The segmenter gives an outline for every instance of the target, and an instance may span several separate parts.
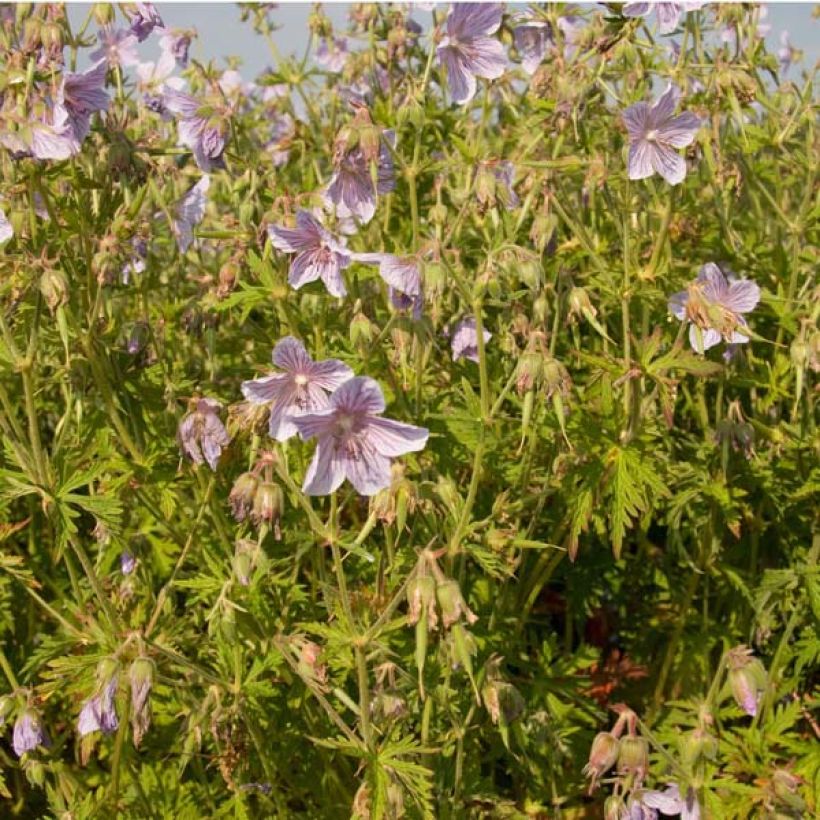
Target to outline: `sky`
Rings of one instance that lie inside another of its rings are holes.
[[[206,62],[210,59],[224,60],[227,56],[240,56],[242,60],[242,75],[249,80],[275,62],[264,39],[253,31],[249,24],[240,23],[240,9],[234,3],[156,3],[167,27],[196,28],[199,36],[191,48],[191,57]],[[767,21],[772,27],[767,39],[771,49],[777,51],[781,31],[788,29],[792,45],[804,51],[803,67],[811,67],[820,57],[820,21],[812,19],[813,3],[778,2],[769,4]],[[281,27],[273,34],[276,45],[282,54],[303,53],[308,37],[307,22],[313,3],[281,3],[272,13],[272,19]],[[322,6],[335,25],[343,26],[350,3],[327,3]],[[88,14],[90,4],[77,3],[70,6],[72,26],[80,24]],[[412,15],[425,29],[429,29],[432,14],[417,8]],[[157,46],[149,41],[144,47],[143,59],[156,59]],[[96,31],[93,24],[89,31]],[[446,4],[438,3],[443,9]]]

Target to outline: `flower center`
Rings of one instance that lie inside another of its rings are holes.
[[[658,138],[658,129],[651,129],[646,135],[646,140],[650,142],[656,142]]]
[[[294,381],[297,386],[302,387],[308,384],[308,377],[305,375],[300,373],[295,376]]]

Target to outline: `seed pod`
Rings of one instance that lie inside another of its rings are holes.
[[[259,478],[253,473],[249,472],[245,472],[236,479],[229,495],[229,503],[231,508],[232,514],[236,521],[240,522],[245,519],[253,506],[259,484]]]
[[[469,608],[464,600],[457,582],[452,579],[447,579],[436,585],[436,597],[441,608],[443,625],[447,628],[452,626],[463,616],[470,625],[474,623],[479,619]]]

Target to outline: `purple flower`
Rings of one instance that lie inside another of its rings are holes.
[[[46,746],[50,744],[46,733],[41,724],[39,716],[32,709],[25,709],[18,717],[15,723],[13,733],[12,746],[18,758],[24,754],[33,750],[38,746]]]
[[[654,11],[658,20],[659,32],[663,34],[668,34],[674,31],[678,24],[681,14],[699,9],[704,3],[693,0],[689,2],[630,2],[623,5],[622,13],[628,17],[643,17]]]
[[[781,74],[786,74],[794,61],[800,53],[791,45],[788,31],[783,30],[780,35],[780,47],[777,52],[778,60]]]
[[[650,808],[659,810],[665,816],[680,815],[681,820],[700,820],[700,808],[694,789],[688,788],[685,800],[681,797],[678,785],[674,783],[668,785],[665,791],[645,791],[640,798],[644,805]]]
[[[124,549],[120,556],[120,566],[121,572],[125,575],[129,575],[133,573],[136,567],[136,558],[130,550]]]
[[[578,49],[581,39],[582,33],[586,25],[584,18],[576,15],[560,16],[557,21],[557,27],[561,31],[564,41],[564,59],[571,60]]]
[[[701,269],[696,280],[690,284],[687,290],[674,294],[670,299],[668,305],[670,313],[682,321],[691,322],[689,337],[692,348],[701,353],[718,344],[722,339],[731,344],[741,344],[749,341],[749,337],[743,332],[748,327],[743,315],[753,310],[760,300],[760,288],[752,280],[727,278],[715,263],[707,263]]]
[[[39,159],[65,160],[79,153],[80,146],[66,110],[60,107],[55,107],[49,112],[44,112],[28,121],[22,129],[17,131],[7,131],[0,133],[0,143],[17,157],[25,157],[29,156]]]
[[[458,361],[462,357],[479,363],[477,330],[475,318],[469,317],[460,322],[453,331],[451,341],[452,357],[454,361]],[[485,344],[491,339],[492,335],[486,328],[483,332],[483,337]]]
[[[537,70],[543,60],[549,46],[553,42],[551,26],[546,22],[538,20],[521,20],[513,30],[513,42],[522,62],[522,67],[528,74],[533,75]]]
[[[183,68],[187,68],[189,57],[189,50],[191,42],[195,33],[191,31],[176,28],[170,29],[164,27],[159,30],[159,44],[163,54],[167,54],[172,57],[176,64]]]
[[[179,143],[192,150],[196,163],[203,171],[208,172],[214,168],[225,167],[222,158],[225,147],[225,125],[223,120],[214,114],[214,109],[186,93],[166,85],[163,95],[163,102],[168,111],[178,117],[178,131]]]
[[[446,67],[450,93],[456,103],[463,104],[469,102],[476,93],[476,76],[494,80],[503,74],[508,65],[502,44],[497,39],[487,36],[495,33],[501,25],[502,13],[502,4],[454,3],[450,8],[446,24],[446,35],[437,47],[437,54],[440,64]]]
[[[153,3],[141,3],[137,2],[134,8],[126,8],[126,13],[131,23],[130,30],[138,39],[139,42],[143,42],[153,31],[155,27],[163,27],[163,21]]]
[[[410,296],[389,286],[388,291],[389,298],[394,308],[399,311],[411,311],[414,320],[418,320],[422,317],[423,299],[421,295]]]
[[[119,727],[119,722],[115,707],[115,699],[119,677],[115,674],[103,687],[100,693],[88,699],[84,704],[79,716],[77,729],[81,737],[96,731],[100,731],[106,734],[113,733]]]
[[[176,239],[179,251],[184,254],[190,246],[193,240],[193,228],[200,223],[204,215],[208,199],[207,195],[210,184],[210,179],[208,175],[204,175],[177,203],[174,209],[174,218],[172,224],[172,231]]]
[[[671,185],[679,184],[686,176],[686,162],[674,149],[691,145],[701,121],[690,111],[674,116],[678,98],[678,91],[670,84],[662,96],[651,106],[644,102],[636,103],[625,110],[622,115],[629,134],[628,176],[634,180],[647,178],[657,172]]]
[[[288,281],[297,290],[307,283],[321,279],[332,296],[341,297],[346,296],[346,289],[340,272],[349,265],[351,257],[341,240],[335,237],[308,211],[301,210],[297,213],[295,229],[272,225],[268,227],[268,234],[274,247],[285,252],[298,254],[290,265]]]
[[[393,161],[387,145],[383,143],[379,147],[377,163],[377,178],[375,186],[372,178],[369,164],[361,147],[357,147],[339,158],[336,163],[334,172],[323,195],[323,199],[327,208],[333,207],[338,218],[343,220],[352,219],[365,224],[371,220],[375,213],[378,195],[383,195],[393,190],[395,185]],[[383,137],[391,145],[395,145],[395,133],[391,130],[384,130]]]
[[[82,73],[65,72],[56,99],[56,108],[63,110],[73,129],[77,141],[82,143],[90,129],[90,118],[92,113],[107,110],[109,99],[104,87],[109,64],[104,60],[100,60]]]
[[[343,384],[333,393],[325,410],[292,418],[302,439],[317,438],[317,448],[304,480],[303,491],[310,495],[324,495],[334,492],[347,477],[361,495],[370,496],[391,485],[391,458],[423,449],[429,436],[426,429],[380,417],[386,406],[379,384],[368,377],[354,377]]]
[[[347,365],[336,359],[314,362],[306,351],[304,345],[294,337],[288,336],[279,341],[274,348],[272,358],[274,364],[284,372],[276,373],[257,379],[243,382],[241,387],[244,397],[253,404],[270,405],[269,435],[279,441],[285,441],[297,434],[298,430],[293,422],[294,417],[323,410],[328,406],[328,395],[353,376],[353,372]]]
[[[10,222],[1,208],[0,211],[0,244],[4,243],[12,238],[14,231]]]
[[[328,71],[334,73],[338,73],[342,71],[349,55],[347,44],[347,39],[343,37],[322,37],[316,51],[315,58],[317,63]]]
[[[417,259],[413,257],[400,257],[385,253],[353,253],[351,259],[366,264],[377,264],[379,268],[379,276],[394,290],[409,297],[418,297],[421,293],[421,276]]]
[[[95,61],[105,59],[110,67],[119,66],[125,67],[137,64],[139,60],[137,52],[137,37],[127,29],[116,29],[111,26],[106,26],[98,32],[98,40],[100,44],[100,48],[90,54],[91,59]]]
[[[179,426],[178,437],[179,443],[183,451],[195,464],[199,465],[206,461],[212,470],[215,471],[223,447],[229,445],[230,437],[218,415],[221,405],[217,400],[202,398],[197,401],[195,410],[185,416]]]

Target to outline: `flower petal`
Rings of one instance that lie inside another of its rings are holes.
[[[359,447],[342,451],[339,456],[344,472],[359,494],[366,496],[371,496],[390,486],[391,478],[390,459],[373,448],[369,441],[359,442]]]
[[[669,312],[679,320],[686,320],[686,306],[689,300],[689,295],[688,291],[682,291],[674,294],[669,298],[668,305]]]
[[[448,36],[462,41],[495,33],[501,25],[502,15],[502,4],[474,3],[452,3],[446,24]]]
[[[644,179],[653,175],[655,173],[651,157],[654,147],[651,143],[642,139],[629,145],[627,168],[629,179],[634,180]]]
[[[375,450],[386,456],[395,457],[408,453],[422,450],[425,446],[429,436],[429,431],[424,428],[384,418],[374,418],[369,420],[367,428],[367,440],[373,446]]]
[[[691,346],[697,353],[702,353],[720,343],[721,339],[721,335],[717,330],[711,329],[702,329],[693,323],[690,327],[689,336]]]
[[[327,495],[335,491],[341,485],[345,478],[345,470],[339,459],[332,439],[329,438],[325,440],[320,439],[312,460],[306,472],[302,488],[305,493],[312,496]]]
[[[723,306],[739,314],[747,313],[753,310],[757,305],[760,299],[760,288],[755,282],[746,279],[742,279],[731,282],[723,300]]]
[[[331,405],[341,412],[353,414],[378,415],[385,410],[385,401],[380,385],[374,380],[367,377],[353,377],[343,384],[332,394]]]
[[[685,179],[686,173],[686,164],[683,158],[670,148],[658,143],[652,146],[650,154],[650,160],[654,169],[671,185],[677,185]]]
[[[454,102],[458,104],[464,104],[470,101],[476,93],[477,86],[475,76],[467,69],[464,59],[458,50],[451,46],[440,46],[437,50],[439,60],[446,67],[449,90]]]

